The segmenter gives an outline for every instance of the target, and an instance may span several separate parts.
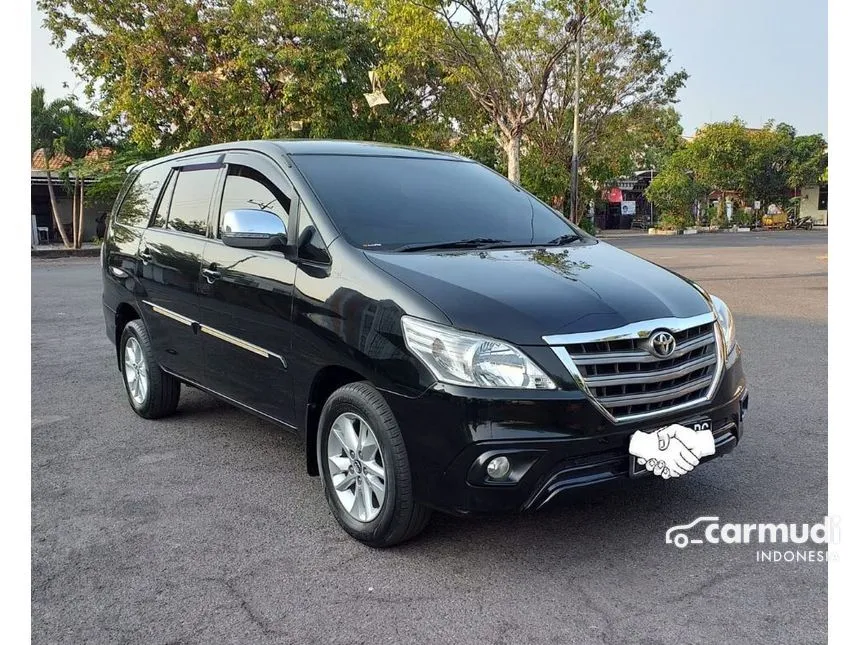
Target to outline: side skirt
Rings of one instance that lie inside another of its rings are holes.
[[[265,413],[243,403],[173,372],[162,368],[165,372],[170,374],[178,379],[183,383],[212,395],[234,406],[265,420],[270,421],[293,432],[298,433],[298,427],[293,425]]]

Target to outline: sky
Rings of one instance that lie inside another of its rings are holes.
[[[769,119],[794,125],[799,134],[822,133],[827,137],[827,0],[647,0],[648,11],[644,24],[658,35],[673,57],[672,70],[685,69],[690,76],[676,106],[686,135],[692,135],[702,124],[739,117],[751,127],[758,127]],[[31,0],[32,35],[31,54],[31,80],[45,87],[48,100],[75,92],[81,97],[83,85],[73,74],[64,54],[50,45],[50,35],[41,25],[43,18]]]
[[[793,125],[800,134],[827,133],[827,0],[648,0],[645,24],[659,36],[665,48],[672,52],[672,69],[685,69],[690,76],[677,104],[685,134],[692,135],[698,127],[709,122],[727,120],[737,115],[751,127],[758,127],[770,118]]]

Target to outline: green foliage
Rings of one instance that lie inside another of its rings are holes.
[[[753,225],[755,221],[755,215],[751,212],[747,212],[742,209],[733,213],[733,219],[732,223],[738,226],[743,227],[749,227]]]
[[[556,0],[499,2],[495,0],[438,0],[404,2],[400,0],[357,0],[377,30],[389,36],[383,46],[387,61],[381,70],[386,79],[399,79],[409,65],[420,65],[429,60],[439,61],[448,80],[466,89],[472,100],[472,109],[482,111],[495,128],[499,143],[508,155],[508,176],[515,181],[520,181],[520,142],[524,136],[526,127],[538,120],[544,103],[554,92],[557,74],[568,74],[572,58],[570,52],[577,33],[572,20],[575,13],[587,18],[586,25],[603,25],[606,29],[625,16],[637,15],[644,10],[644,3],[627,0],[578,0],[573,3]]]
[[[680,149],[669,160],[666,165],[654,178],[645,192],[646,198],[654,204],[661,213],[672,218],[682,218],[691,217],[691,205],[707,190],[696,181],[694,175],[688,168],[689,164],[687,154]]]
[[[31,88],[31,152],[40,149],[47,149],[49,158],[54,153],[62,152],[74,160],[83,158],[87,152],[104,143],[108,139],[100,126],[99,118],[94,114],[79,106],[71,96],[46,103],[45,99],[44,88],[38,86]]]
[[[708,225],[713,227],[724,228],[726,227],[728,223],[726,215],[725,202],[720,202],[715,206],[709,206],[708,211]]]
[[[561,210],[563,206],[564,196],[570,185],[570,153],[568,149],[567,163],[547,163],[547,159],[539,148],[529,146],[523,156],[521,162],[521,177],[523,186],[530,192],[542,200]]]
[[[583,217],[580,221],[578,225],[582,230],[591,235],[596,235],[596,228],[592,219],[587,217]]]
[[[663,230],[681,230],[693,224],[692,216],[690,214],[672,213],[665,213],[660,216],[657,223],[657,227]]]
[[[739,189],[744,183],[746,176],[747,161],[751,151],[751,139],[744,123],[736,117],[733,121],[709,124],[700,129],[685,148],[685,161],[698,182],[715,190],[723,191]]]
[[[127,177],[127,170],[135,165],[154,158],[159,154],[154,150],[142,150],[131,144],[127,143],[119,148],[110,158],[99,163],[90,168],[90,173],[94,178],[94,182],[87,187],[87,198],[89,202],[105,205],[112,205]]]
[[[773,203],[784,205],[789,198],[790,190],[816,182],[827,167],[826,142],[821,135],[796,136],[794,128],[784,123],[776,125],[769,121],[761,129],[749,129],[739,118],[732,121],[710,124],[699,130],[691,142],[678,148],[665,163],[664,169],[655,178],[646,195],[661,209],[674,214],[712,192],[720,193],[720,206],[709,218],[712,225],[727,226],[724,198],[726,192],[738,192],[747,203],[758,200],[765,204]]]
[[[116,0],[107,4],[100,0],[38,0],[56,44],[64,46],[73,65],[87,81],[88,93],[98,91],[100,108],[108,120],[128,123],[132,140],[145,148],[175,149],[228,140],[301,136],[383,140],[401,142],[438,143],[446,138],[429,126],[434,119],[433,104],[443,85],[439,67],[429,63],[419,67],[403,66],[401,83],[384,88],[391,105],[370,109],[362,94],[371,90],[368,72],[381,64],[380,39],[342,3],[307,0],[289,3],[278,0],[216,0],[192,3],[185,0]]]
[[[584,204],[593,193],[593,187],[643,168],[653,167],[657,170],[682,142],[679,115],[671,106],[687,77],[685,71],[673,72],[669,70],[671,59],[654,33],[642,30],[639,14],[626,13],[612,22],[588,22],[583,29],[581,94],[580,101],[580,203]],[[540,171],[541,185],[563,197],[568,190],[571,158],[575,79],[573,53],[567,52],[561,59],[539,117],[525,132],[529,148],[538,147],[538,156],[544,165],[553,168]],[[523,182],[531,190],[537,190],[529,181],[534,172],[527,173],[524,157]],[[553,188],[547,177],[557,179]]]
[[[827,166],[828,162],[827,143],[822,134],[816,134],[795,137],[791,143],[790,158],[787,169],[787,183],[789,187],[795,189],[827,181]]]

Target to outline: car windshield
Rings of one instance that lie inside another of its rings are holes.
[[[365,156],[300,155],[293,158],[308,180],[325,209],[347,241],[354,246],[369,250],[421,250],[427,248],[459,248],[505,246],[563,245],[584,239],[588,236],[571,225],[546,205],[480,164],[465,160],[404,157]]]

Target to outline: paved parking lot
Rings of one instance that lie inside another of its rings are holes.
[[[614,239],[612,243],[694,278],[733,307],[752,393],[744,440],[734,453],[673,482],[645,481],[599,491],[529,516],[463,519],[437,515],[421,538],[399,548],[377,552],[349,539],[330,516],[319,481],[305,475],[302,447],[295,436],[190,389],[183,390],[179,415],[156,423],[141,420],[130,411],[103,324],[96,259],[32,261],[32,600],[33,643],[482,643],[753,643],[824,642],[827,631],[826,563],[757,563],[754,545],[693,545],[682,551],[664,543],[665,529],[710,514],[729,522],[817,522],[827,511],[827,251],[825,231]]]

